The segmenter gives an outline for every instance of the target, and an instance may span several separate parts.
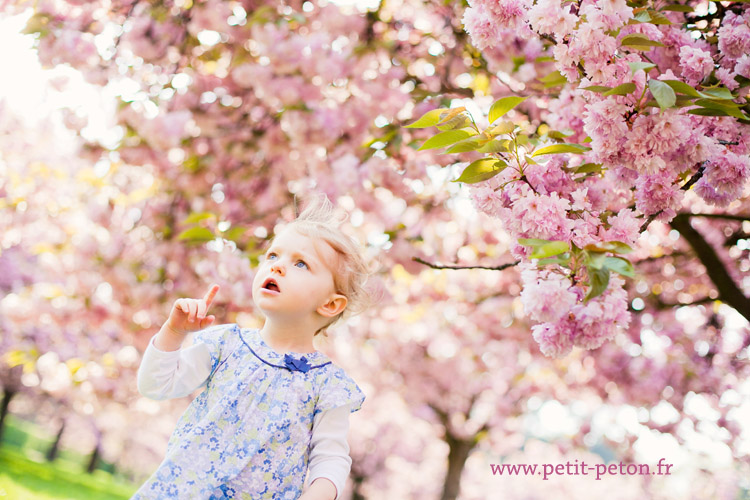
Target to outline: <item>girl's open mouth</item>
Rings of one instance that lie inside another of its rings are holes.
[[[274,278],[269,278],[265,280],[265,281],[261,289],[261,291],[272,294],[279,294],[280,292],[279,287]]]

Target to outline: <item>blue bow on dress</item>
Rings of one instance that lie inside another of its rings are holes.
[[[284,361],[285,367],[292,371],[300,371],[306,373],[311,367],[307,362],[306,357],[302,357],[298,360],[293,357],[289,354],[284,354]]]

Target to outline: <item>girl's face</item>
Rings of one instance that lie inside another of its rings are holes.
[[[335,250],[324,242],[316,242],[292,229],[286,229],[276,236],[261,262],[254,277],[252,288],[254,302],[266,316],[272,316],[287,320],[294,319],[305,321],[333,297],[344,297],[336,294],[331,269],[336,258]]]

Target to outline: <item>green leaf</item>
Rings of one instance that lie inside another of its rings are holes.
[[[248,24],[265,24],[276,18],[274,15],[275,10],[271,6],[263,5],[252,11],[252,15],[248,16]]]
[[[489,111],[489,123],[492,124],[492,123],[522,102],[527,99],[527,97],[509,96],[500,99],[493,103]]]
[[[676,95],[676,104],[672,107],[682,108],[680,107],[694,106],[693,100],[694,98],[688,96],[682,95]],[[649,99],[642,107],[659,107],[658,102],[654,99]]]
[[[528,246],[537,247],[550,243],[550,240],[533,238],[519,238],[518,243],[524,246]]]
[[[551,241],[535,248],[533,252],[529,256],[530,259],[539,259],[554,256],[569,250],[569,244],[564,241]]]
[[[198,171],[201,167],[202,158],[205,159],[205,157],[199,157],[196,155],[191,155],[184,161],[182,165],[189,172],[194,173]]]
[[[699,92],[701,96],[709,99],[732,100],[736,98],[726,87],[715,87],[704,89]]]
[[[216,215],[210,212],[196,212],[190,214],[184,221],[184,223],[189,224],[194,224],[202,220],[209,218],[216,217]]]
[[[484,153],[488,153],[509,152],[510,140],[506,139],[500,140],[494,139],[489,141],[476,150],[477,152]]]
[[[582,88],[582,90],[587,90],[599,93],[608,91],[612,89],[613,87],[597,85],[592,85],[594,86],[590,86]]]
[[[515,129],[515,124],[509,121],[503,121],[496,126],[489,130],[489,134],[492,136],[501,135],[507,134],[511,132]]]
[[[247,230],[247,228],[239,226],[237,226],[229,229],[223,233],[222,237],[237,243]]]
[[[694,104],[698,105],[704,108],[714,109],[719,110],[725,112],[728,116],[732,116],[739,119],[745,119],[747,118],[741,111],[737,106],[724,104],[721,102],[717,102],[712,100],[704,99],[697,99]]]
[[[665,109],[674,106],[676,99],[675,91],[667,84],[661,81],[653,79],[648,80],[649,89],[659,105],[661,109]]]
[[[592,149],[585,146],[582,146],[578,144],[566,143],[562,143],[560,144],[556,144],[540,148],[532,153],[531,157],[534,157],[547,154],[564,153],[574,153],[579,154]]]
[[[575,168],[575,173],[579,174],[583,173],[600,172],[602,169],[602,164],[598,163],[585,163]]]
[[[427,112],[421,116],[418,120],[410,124],[405,126],[405,128],[425,128],[437,125],[440,121],[440,114],[449,110],[446,108],[439,108]]]
[[[37,13],[30,17],[22,31],[23,34],[31,34],[40,33],[44,38],[49,30],[50,22],[53,18],[50,14],[42,13]]]
[[[472,135],[471,133],[465,130],[449,130],[437,134],[426,141],[418,150],[434,149],[448,146],[466,138]]]
[[[729,113],[723,110],[718,109],[704,108],[697,108],[688,110],[687,114],[691,114],[703,116],[729,116]]]
[[[604,267],[605,268],[616,272],[624,276],[630,277],[634,277],[634,269],[632,263],[626,259],[619,257],[614,257],[610,256],[605,259]]]
[[[609,251],[615,253],[629,253],[633,251],[632,247],[631,247],[625,243],[618,241],[610,241],[606,242],[602,242],[595,244],[590,244],[585,246],[584,249],[593,251],[604,252]]]
[[[468,184],[472,184],[488,180],[501,172],[507,167],[507,163],[502,160],[498,160],[494,158],[482,158],[484,159],[477,160],[468,165],[459,178],[451,182],[463,182]]]
[[[677,80],[661,80],[670,86],[674,91],[693,97],[702,97],[697,90],[691,86],[681,81]]]
[[[544,83],[545,88],[548,88],[566,84],[568,79],[558,71],[554,71],[550,73],[539,79],[540,82]]]
[[[621,41],[621,46],[632,47],[641,50],[647,50],[651,47],[658,46],[664,46],[661,42],[651,40],[643,34],[638,33],[634,33],[625,36]]]
[[[693,12],[693,8],[692,7],[688,5],[676,4],[671,4],[659,9],[662,11],[688,12]]]
[[[460,153],[474,151],[481,147],[482,147],[482,143],[475,137],[471,137],[471,138],[459,141],[452,146],[441,154]]]
[[[461,116],[464,111],[466,111],[466,107],[456,107],[452,108],[449,108],[445,114],[441,114],[441,119],[438,125],[443,125],[459,116]]]
[[[570,262],[570,254],[567,252],[563,254],[555,257],[541,259],[537,262],[537,266],[539,267],[551,264],[557,264],[563,266],[567,266]]]
[[[645,10],[641,10],[643,11],[637,13],[634,17],[629,20],[627,24],[633,24],[646,23],[651,21],[651,19],[647,11]]]
[[[656,25],[671,25],[672,23],[665,15],[660,12],[653,9],[648,9],[648,12],[651,18],[650,23]]]
[[[602,294],[607,288],[609,280],[609,270],[605,269],[595,269],[587,267],[590,289],[588,294],[584,299],[584,303]]]
[[[694,104],[705,107],[720,108],[724,108],[739,109],[741,105],[730,101],[715,99],[698,99],[694,101]]]
[[[626,95],[634,91],[635,91],[636,87],[634,83],[629,82],[619,85],[612,89],[607,91],[602,94],[603,96],[618,95]]]
[[[586,254],[585,261],[588,266],[595,269],[602,269],[606,258],[606,254],[602,252],[591,251],[587,251]]]
[[[646,72],[657,66],[655,64],[643,61],[638,62],[629,62],[628,64],[631,70],[632,74],[634,74],[639,70],[643,70]]]
[[[214,234],[208,229],[203,227],[194,227],[188,229],[184,231],[178,236],[178,240],[186,240],[192,242],[202,242],[214,240],[215,238]]]
[[[548,137],[556,139],[563,140],[568,137],[572,136],[575,133],[571,131],[558,131],[552,130],[547,133]]]
[[[463,114],[457,114],[457,115],[447,120],[448,121],[444,120],[436,126],[437,128],[442,131],[465,128],[471,126],[472,121],[467,115]]]

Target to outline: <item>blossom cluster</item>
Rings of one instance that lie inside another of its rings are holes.
[[[528,103],[526,112],[557,129],[570,132],[565,142],[587,143],[592,149],[582,155],[563,155],[542,165],[515,162],[499,176],[473,186],[471,194],[477,209],[501,220],[505,228],[517,238],[537,238],[566,241],[579,247],[614,240],[635,244],[646,216],[668,223],[683,209],[686,181],[693,176],[694,193],[718,209],[741,197],[750,175],[750,124],[740,108],[747,103],[750,66],[750,6],[743,4],[725,8],[691,0],[678,8],[657,10],[649,5],[639,7],[625,0],[584,0],[575,3],[556,0],[472,0],[462,20],[474,44],[493,62],[504,57],[495,48],[508,46],[514,39],[519,47],[529,47],[535,40],[539,49],[522,63],[514,62],[516,80],[527,83],[556,70],[566,81],[540,111]],[[534,336],[545,355],[563,356],[575,345],[592,350],[629,323],[622,278],[612,276],[606,293],[583,306],[581,285],[558,275],[527,269],[521,273],[526,287],[521,297],[531,319],[542,322],[534,327]],[[601,165],[602,175],[572,177],[576,166],[586,162]],[[699,32],[699,13],[716,19],[714,27]],[[528,257],[530,249],[516,244],[511,251],[516,257]],[[669,86],[672,103],[655,90]],[[594,334],[587,325],[599,324],[599,332]],[[509,65],[495,64],[507,72]]]

